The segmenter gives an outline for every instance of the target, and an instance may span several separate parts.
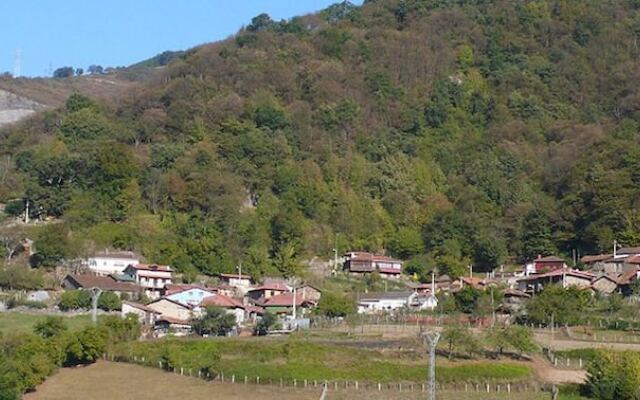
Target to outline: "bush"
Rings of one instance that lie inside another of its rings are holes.
[[[65,366],[70,366],[82,364],[89,364],[95,362],[104,353],[107,342],[106,334],[105,330],[101,330],[96,327],[89,327],[74,335],[70,336],[69,340],[66,345],[65,352]]]
[[[33,328],[34,333],[46,339],[52,337],[59,335],[67,330],[67,327],[62,317],[49,316],[43,320],[35,324],[34,329]]]
[[[317,311],[319,314],[330,318],[343,317],[355,313],[356,310],[355,301],[348,296],[338,294],[334,293],[326,292],[321,297],[318,304]]]
[[[255,335],[262,336],[267,335],[272,328],[277,325],[278,321],[276,315],[269,312],[265,312],[261,319],[257,324],[255,330]]]
[[[120,310],[122,307],[122,302],[116,294],[112,292],[103,292],[100,296],[98,300],[98,308],[103,309],[101,310],[107,311]]]
[[[63,293],[61,297],[60,301],[58,305],[61,311],[65,311],[81,309],[87,309],[91,308],[91,295],[87,291],[83,290],[71,290]]]
[[[586,386],[589,395],[594,398],[605,400],[636,400],[640,398],[640,374],[637,373],[640,369],[640,354],[629,352],[623,352],[617,353],[605,351],[599,351],[598,355],[589,365],[587,369],[589,377]]]
[[[193,328],[196,333],[200,335],[225,335],[233,329],[237,323],[234,315],[228,313],[223,309],[216,307],[207,307],[204,315],[193,322]]]

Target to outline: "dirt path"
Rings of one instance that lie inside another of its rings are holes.
[[[586,371],[582,370],[577,370],[561,369],[555,368],[541,356],[535,356],[532,360],[533,367],[539,379],[546,383],[558,384],[567,383],[585,383],[587,376]]]

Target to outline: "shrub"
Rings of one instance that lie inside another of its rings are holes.
[[[65,366],[70,366],[82,364],[87,364],[95,362],[104,352],[107,343],[105,330],[101,330],[96,327],[89,327],[74,335],[70,336],[69,340],[66,345],[65,352]]]
[[[66,331],[67,327],[62,317],[49,316],[43,320],[35,324],[34,329],[33,328],[34,333],[46,339],[52,337],[56,336]]]
[[[100,296],[98,300],[98,307],[103,310],[107,311],[120,310],[122,306],[122,302],[116,294],[112,292],[103,292]]]
[[[65,311],[81,309],[87,309],[91,307],[91,295],[87,291],[83,290],[71,290],[63,293],[61,297],[60,301],[58,305],[61,311]]]

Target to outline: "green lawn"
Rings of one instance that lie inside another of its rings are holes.
[[[37,314],[14,312],[2,312],[0,315],[0,333],[4,334],[17,333],[32,332],[33,327],[37,322],[46,318],[48,316],[41,314]],[[82,315],[78,316],[63,317],[67,325],[70,330],[76,330],[88,325],[90,322],[90,315]]]
[[[225,376],[248,377],[254,378],[258,376],[264,380],[338,380],[378,382],[422,382],[426,376],[427,362],[424,354],[381,351],[307,342],[296,338],[275,340],[254,338],[250,339],[205,339],[163,340],[122,344],[115,350],[116,354],[130,359],[143,357],[154,365],[158,365],[158,361],[169,362],[173,367],[197,370],[206,368],[214,374],[224,372]],[[525,363],[480,360],[451,362],[438,360],[437,377],[440,382],[504,382],[527,381],[533,377],[532,368]]]

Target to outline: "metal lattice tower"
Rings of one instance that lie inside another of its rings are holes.
[[[423,338],[424,342],[427,347],[429,354],[429,367],[427,385],[427,400],[436,400],[436,393],[435,370],[435,365],[436,361],[435,354],[437,344],[440,338],[440,333],[435,331],[432,331],[423,333]]]
[[[91,295],[92,299],[92,321],[94,325],[97,321],[97,315],[98,301],[100,296],[102,292],[102,290],[96,287],[92,287],[89,291]]]

